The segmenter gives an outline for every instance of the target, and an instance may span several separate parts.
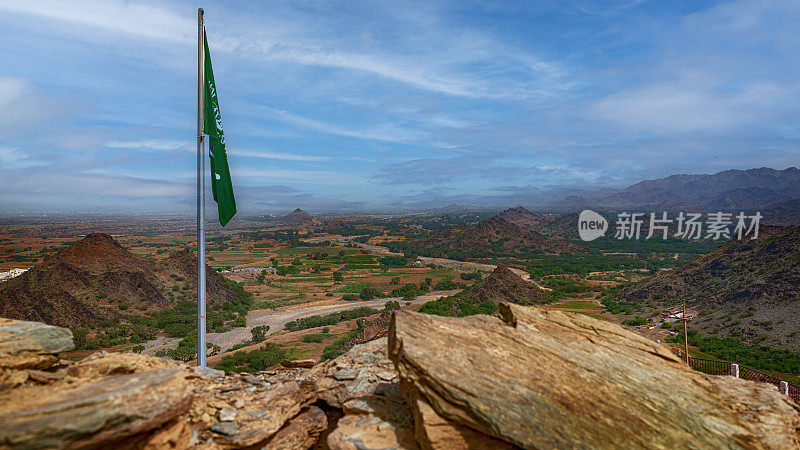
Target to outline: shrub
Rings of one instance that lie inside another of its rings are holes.
[[[247,352],[239,352],[223,357],[220,362],[215,369],[231,372],[257,372],[280,363],[286,356],[286,350],[274,343],[267,343],[262,348]]]
[[[448,279],[440,281],[434,287],[435,290],[451,290],[458,289],[460,286],[456,283],[451,280]]]
[[[379,297],[382,293],[380,292],[375,288],[371,286],[367,286],[361,291],[360,295],[359,295],[362,300],[370,300]]]
[[[385,256],[387,257],[379,258],[379,262],[381,266],[390,267],[405,267],[408,263],[408,259],[404,257],[396,256]]]
[[[623,320],[622,324],[628,326],[634,326],[643,325],[649,322],[649,318],[643,317],[637,315],[633,319],[629,319]]]
[[[385,305],[385,309],[400,309],[400,305],[399,302],[395,301],[387,301]]]
[[[339,356],[344,353],[344,345],[356,336],[358,329],[354,329],[349,332],[324,348],[321,356],[321,360],[328,360],[333,359]]]
[[[298,319],[289,322],[284,326],[288,331],[293,331],[335,324],[343,321],[368,316],[380,312],[376,309],[365,307],[361,307],[353,309],[346,310],[325,315],[321,315]]]
[[[302,337],[302,342],[309,343],[320,343],[327,337],[323,334],[309,334]]]

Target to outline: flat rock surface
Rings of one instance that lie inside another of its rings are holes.
[[[11,395],[0,395],[0,447],[28,447],[101,446],[111,444],[125,438],[159,427],[188,409],[192,398],[191,387],[186,378],[187,371],[178,369],[161,369],[147,372],[110,376],[100,380],[54,390],[49,386],[34,386],[18,390]]]
[[[396,363],[404,396],[423,399],[440,417],[524,448],[788,448],[771,443],[792,443],[791,448],[797,448],[799,442],[795,427],[800,424],[795,404],[785,396],[771,396],[774,386],[740,381],[748,387],[732,392],[726,383],[714,383],[701,373],[692,370],[666,348],[619,326],[578,314],[500,303],[500,317],[480,315],[463,318],[438,317],[398,310],[389,333],[390,358]],[[748,425],[756,402],[739,398],[749,388],[751,398],[765,401],[757,423]]]
[[[319,436],[327,427],[327,416],[319,407],[311,406],[302,411],[290,421],[268,441],[264,448],[270,450],[293,450],[310,448],[316,443]]]
[[[328,437],[327,442],[330,447],[336,449],[372,449],[417,448],[413,436],[413,427],[411,411],[407,406],[399,390],[397,373],[388,355],[386,338],[380,338],[354,347],[348,352],[332,361],[317,365],[308,374],[308,378],[314,382],[317,394],[330,405],[344,409],[345,416],[338,421],[337,427]]]
[[[391,390],[393,385],[396,392],[397,374],[393,364],[388,357],[386,338],[381,338],[363,344],[354,346],[351,350],[332,361],[317,365],[307,373],[308,378],[315,383],[317,394],[322,399],[332,406],[341,408],[347,401]]]
[[[413,433],[410,429],[397,429],[393,424],[374,415],[346,415],[337,422],[337,427],[327,438],[328,447],[332,450],[383,450],[418,449]]]
[[[44,324],[37,322],[31,322],[0,318],[0,367],[41,369],[46,368],[58,361],[54,355],[61,352],[74,349],[72,334],[68,329]]]

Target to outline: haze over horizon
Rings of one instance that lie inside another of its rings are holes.
[[[796,1],[676,2],[663,3],[646,1],[501,3],[421,2],[398,9],[395,3],[269,3],[206,2],[88,1],[0,2],[4,64],[0,79],[0,211],[190,211],[194,209],[196,100],[196,6],[204,7],[233,180],[241,213],[285,211],[298,207],[313,211],[387,210],[458,203],[514,205],[558,187],[624,187],[644,179],[762,167],[781,169],[798,165],[800,101],[799,5]]]

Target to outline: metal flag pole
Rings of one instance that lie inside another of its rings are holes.
[[[203,8],[198,8],[198,111],[197,134],[197,237],[198,259],[197,294],[197,366],[206,366],[206,282],[205,259],[205,204],[204,200],[205,186],[205,178],[204,137],[203,133],[204,123],[204,44],[204,29]]]

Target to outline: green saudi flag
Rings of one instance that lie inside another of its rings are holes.
[[[204,73],[205,85],[204,124],[203,131],[209,138],[212,191],[214,201],[217,203],[219,220],[222,226],[225,226],[237,211],[225,148],[224,136],[221,121],[221,115],[208,45],[204,31]]]

